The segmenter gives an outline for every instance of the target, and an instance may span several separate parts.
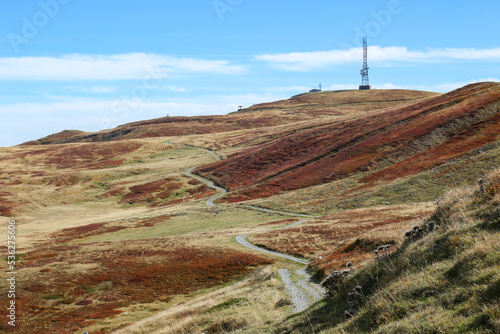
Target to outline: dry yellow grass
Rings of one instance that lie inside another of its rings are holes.
[[[129,326],[115,332],[115,334],[127,334],[131,333],[146,334],[200,333],[207,328],[223,319],[238,319],[243,317],[248,325],[242,328],[243,333],[265,332],[269,325],[279,320],[284,320],[291,311],[289,307],[274,307],[280,299],[287,298],[275,273],[276,269],[268,267],[251,274],[241,281],[233,285],[207,293],[192,300],[179,302],[175,305],[164,311],[134,323]],[[233,300],[238,303],[232,305]]]
[[[143,262],[151,268],[163,268],[159,256],[171,256],[160,252],[181,250],[211,251],[215,258],[236,254],[244,259],[252,259],[258,252],[245,249],[233,240],[236,235],[262,232],[286,223],[267,224],[290,217],[244,209],[234,204],[225,204],[209,209],[202,198],[210,194],[210,190],[183,175],[186,168],[215,161],[211,152],[183,145],[192,145],[218,150],[217,154],[225,158],[243,148],[305,128],[362,117],[360,110],[375,116],[383,110],[373,110],[373,105],[388,110],[400,103],[407,103],[403,97],[398,101],[374,101],[347,101],[349,93],[339,93],[342,99],[334,103],[319,105],[314,96],[290,110],[286,102],[261,107],[254,116],[258,118],[268,112],[285,118],[282,124],[264,128],[179,137],[125,140],[115,142],[13,147],[0,150],[1,200],[13,209],[13,214],[3,214],[17,218],[19,241],[27,255],[20,259],[20,272],[29,284],[29,289],[43,289],[22,293],[42,293],[42,299],[25,299],[27,306],[38,305],[47,313],[77,315],[82,309],[75,302],[111,297],[119,283],[99,277],[103,281],[96,285],[84,284],[74,298],[35,284],[43,280],[64,278],[68,282],[77,282],[96,274],[105,275],[106,263],[114,264],[114,274],[128,276],[117,269],[134,269]],[[106,333],[124,326],[119,333],[163,333],[200,332],[209,328],[224,328],[232,323],[242,326],[241,333],[264,333],[280,330],[281,322],[292,328],[301,317],[286,318],[291,314],[290,308],[275,308],[276,301],[287,297],[274,273],[293,264],[268,256],[277,262],[243,278],[237,275],[231,280],[218,280],[219,285],[175,295],[171,299],[135,300],[134,290],[125,291],[130,296],[119,300],[127,302],[111,309],[113,301],[105,301],[110,308],[105,310],[107,316],[74,324],[67,318],[73,330]],[[328,266],[328,258],[337,247],[352,244],[359,240],[368,240],[373,243],[394,240],[401,244],[404,230],[431,210],[434,205],[424,201],[406,205],[386,205],[386,195],[398,192],[400,184],[396,182],[375,187],[382,199],[374,201],[374,194],[364,194],[362,189],[349,193],[361,175],[340,181],[291,192],[253,203],[284,211],[314,213],[323,216],[294,229],[249,236],[251,240],[292,253],[302,247],[301,254],[314,259],[321,255],[326,261],[316,261],[315,266],[325,265],[327,272],[345,264],[344,258]],[[470,191],[457,191],[443,200],[439,207],[450,206],[457,224],[468,217],[459,215],[465,208],[455,204],[470,196]],[[482,241],[463,257],[495,251],[495,239],[484,233]],[[351,211],[336,205],[345,194],[350,196]],[[408,281],[431,279],[425,275],[403,278],[401,289]],[[156,281],[140,275],[126,279],[150,282]],[[490,203],[499,203],[498,194],[494,194]],[[318,322],[322,310],[313,314]],[[300,122],[293,122],[294,117],[301,118]],[[381,298],[373,301],[378,307]],[[488,307],[484,312],[496,312]],[[355,264],[360,267],[364,261]]]
[[[379,258],[355,273],[331,299],[322,303],[301,316],[288,321],[275,332],[282,333],[435,333],[498,333],[500,329],[499,287],[500,277],[500,169],[487,174],[478,184],[451,191],[438,201],[436,209],[431,216],[419,224],[422,230],[409,236],[400,249],[393,253]],[[353,307],[348,302],[350,293],[355,286],[361,286],[363,297],[360,305],[349,311],[352,316],[346,318],[343,311]],[[312,328],[308,319],[314,319]]]
[[[13,204],[15,216],[18,220],[21,241],[28,247],[36,239],[62,228],[73,227],[104,221],[124,220],[133,217],[147,217],[153,215],[169,214],[173,207],[151,208],[146,205],[127,207],[116,198],[102,199],[102,195],[117,187],[125,188],[140,184],[168,178],[177,178],[186,185],[189,179],[183,176],[186,166],[203,164],[214,159],[205,152],[194,149],[176,149],[164,139],[145,139],[124,142],[121,146],[134,145],[139,148],[123,154],[118,151],[105,158],[90,156],[79,157],[77,150],[93,144],[68,144],[48,147],[24,146],[2,149],[0,153],[1,169],[0,175],[4,180],[1,191],[10,194],[4,197]],[[120,158],[124,164],[110,168],[88,169],[60,168],[60,159],[65,160],[66,156],[55,159],[56,154],[65,154],[76,150],[75,167],[85,160],[89,162]],[[113,144],[101,143],[102,151]]]
[[[242,254],[242,247],[234,242],[234,235],[267,229],[267,222],[283,219],[281,215],[261,212],[225,205],[210,209],[203,200],[194,199],[165,206],[150,206],[148,200],[131,205],[119,202],[120,196],[102,196],[119,187],[132,188],[158,180],[177,178],[183,190],[201,186],[183,176],[187,167],[212,161],[214,157],[207,151],[166,143],[167,139],[123,141],[118,148],[133,146],[131,152],[108,152],[109,148],[116,147],[116,143],[88,144],[73,144],[37,147],[30,146],[10,148],[0,152],[2,163],[2,175],[7,179],[2,189],[9,193],[9,200],[17,203],[15,209],[18,226],[18,240],[23,252],[19,261],[19,275],[33,287],[21,293],[23,307],[36,307],[43,311],[37,318],[47,320],[53,326],[66,321],[68,330],[79,328],[105,333],[113,329],[148,317],[162,310],[166,310],[180,302],[200,298],[208,307],[224,302],[225,291],[218,293],[219,286],[178,296],[172,301],[158,299],[154,302],[127,300],[118,296],[118,301],[112,302],[112,293],[119,293],[121,285],[112,278],[107,278],[101,275],[116,275],[107,266],[120,259],[129,257],[135,266],[143,262],[156,268],[154,253],[178,249],[213,249],[228,250],[232,254]],[[280,295],[281,291],[274,288],[277,283],[274,277],[272,287],[258,283],[255,277],[244,281],[241,288],[235,289],[234,295],[247,295],[250,288],[263,291],[253,293],[256,297]],[[253,309],[255,325],[261,326],[285,310],[278,310],[262,315],[255,299],[245,310],[249,312]],[[60,167],[72,158],[77,165],[119,159],[124,160],[120,165],[86,169]],[[74,303],[93,301],[92,308],[103,309],[104,318],[95,313],[86,321],[79,318],[85,314],[83,307]],[[204,322],[211,320],[215,323],[219,316],[235,317],[241,308],[203,315]],[[65,281],[75,284],[88,278],[89,282],[81,286],[82,292],[75,286],[62,288]],[[71,150],[83,150],[84,154],[71,157]],[[33,314],[25,314],[24,318],[31,321]],[[129,306],[113,308],[118,302]],[[110,262],[103,261],[103,256],[110,256]],[[94,155],[94,148],[103,155]],[[196,319],[195,326],[204,326]],[[93,151],[85,151],[88,145]],[[102,283],[94,286],[93,281]]]

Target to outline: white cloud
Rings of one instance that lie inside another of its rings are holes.
[[[155,90],[163,91],[180,92],[182,93],[190,91],[188,89],[184,87],[180,87],[175,85],[169,85],[167,86],[158,86]]]
[[[115,92],[117,89],[117,87],[109,86],[104,86],[99,85],[95,86],[91,86],[89,87],[85,86],[79,87],[72,86],[68,86],[62,87],[65,89],[74,92],[78,92],[96,94],[109,94]]]
[[[110,110],[113,104],[119,101],[95,101],[90,99],[80,98],[72,98],[54,96],[50,98],[58,102],[40,103],[17,103],[0,106],[0,115],[23,115],[27,116],[46,115],[53,115],[62,114],[71,119],[76,114],[85,114],[90,112]]]
[[[19,138],[19,140],[10,139],[7,145],[11,145],[28,140],[25,135],[29,133],[31,139],[42,137],[51,132],[57,132],[66,129],[77,129],[87,131],[97,131],[110,128],[130,122],[161,117],[168,115],[173,116],[220,115],[238,110],[239,105],[246,107],[259,103],[279,100],[288,97],[267,93],[262,95],[256,94],[226,95],[201,97],[188,101],[158,101],[151,101],[132,99],[128,100],[112,99],[103,101],[86,98],[79,98],[63,96],[52,96],[51,101],[44,103],[19,103],[4,105],[0,105],[0,116],[3,121],[0,125],[0,129],[13,138]],[[16,128],[5,126],[9,122],[16,122]],[[31,120],[29,122],[21,121],[27,119]],[[7,144],[0,142],[0,146]]]
[[[107,56],[101,55],[84,55],[76,54],[57,57],[10,57],[0,58],[0,71],[2,80],[112,80],[135,79],[143,80],[164,78],[168,76],[189,73],[210,73],[231,74],[244,72],[245,68],[239,65],[233,65],[227,60],[209,60],[193,58],[181,58],[165,55],[138,53],[111,55]]]
[[[492,78],[486,78],[474,80],[465,81],[457,82],[446,82],[428,85],[397,85],[390,83],[379,84],[372,87],[375,89],[406,89],[426,91],[437,92],[442,93],[446,93],[465,86],[471,84],[481,82],[500,82],[500,79],[491,77]]]
[[[87,91],[91,93],[102,94],[107,94],[115,92],[117,88],[116,87],[106,86],[94,86],[87,89]]]
[[[298,86],[281,86],[279,87],[271,87],[267,88],[268,91],[279,92],[295,92],[299,91],[300,92],[304,92],[316,87]]]
[[[352,89],[356,90],[360,87],[356,85],[340,84],[334,84],[332,85],[327,86],[322,90],[330,90],[334,91],[339,90],[352,90]]]
[[[459,49],[455,48],[437,49],[428,49],[425,51],[413,51],[409,50],[405,47],[390,47],[370,46],[368,49],[369,58],[371,62],[437,62],[455,60],[487,60],[500,61],[500,48],[488,49],[477,49],[469,48]],[[298,52],[278,54],[262,55],[254,56],[254,60],[266,62],[277,68],[289,71],[306,71],[354,62],[359,62],[362,57],[362,48],[353,48],[345,50],[317,51],[311,52]]]

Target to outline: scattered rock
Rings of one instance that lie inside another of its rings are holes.
[[[362,286],[357,285],[350,293],[349,293],[346,301],[349,306],[349,307],[344,313],[345,318],[347,319],[355,315],[360,307],[361,307],[363,300]]]
[[[419,226],[415,226],[410,230],[406,232],[405,231],[404,237],[407,238],[419,238],[423,236],[425,232],[429,233],[434,231],[438,228],[438,224],[434,221],[430,220],[424,224],[423,228]]]
[[[290,300],[286,299],[281,299],[275,304],[275,308],[280,308],[286,306],[293,305],[293,304]]]
[[[483,179],[479,179],[478,181],[479,187],[479,193],[480,195],[484,195],[485,191],[485,184]]]
[[[425,228],[427,231],[428,232],[432,232],[436,230],[438,225],[437,224],[437,223],[431,220],[431,221],[426,222],[425,227]]]
[[[352,309],[347,309],[349,310],[344,311],[344,315],[345,319],[348,319],[354,316],[356,312],[356,311]]]
[[[384,256],[388,255],[392,253],[392,249],[390,248],[396,243],[391,243],[387,244],[378,246],[376,250],[374,251],[376,259],[378,259]]]
[[[346,281],[348,276],[350,276],[350,271],[348,270],[339,270],[333,272],[323,281],[321,285],[326,289],[326,293],[328,297],[334,297],[337,293],[341,291],[341,289]]]

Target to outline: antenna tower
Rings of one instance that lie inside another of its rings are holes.
[[[369,77],[368,70],[369,70],[367,62],[367,36],[363,36],[363,67],[361,71],[362,83],[359,87],[359,90],[369,90],[372,88],[369,84]]]

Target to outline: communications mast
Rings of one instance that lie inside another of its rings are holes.
[[[372,88],[369,84],[369,78],[368,71],[369,69],[367,63],[367,36],[363,36],[363,67],[361,71],[362,83],[359,87],[359,90],[369,90]]]

